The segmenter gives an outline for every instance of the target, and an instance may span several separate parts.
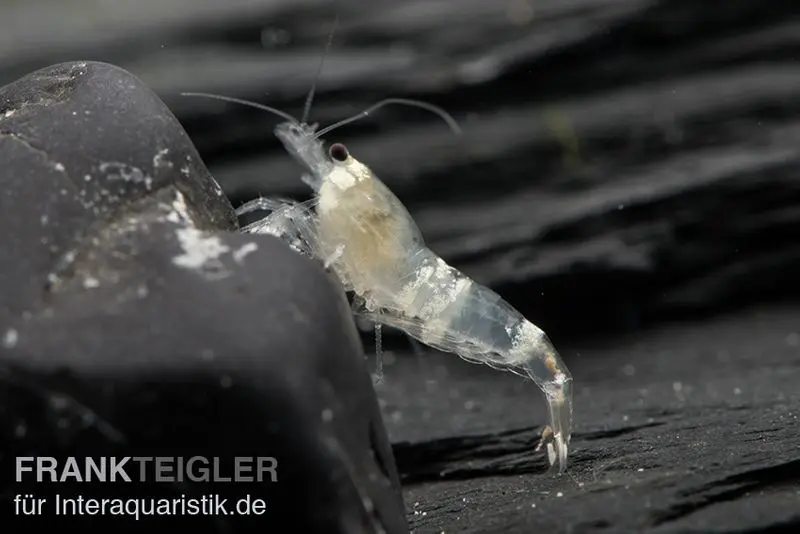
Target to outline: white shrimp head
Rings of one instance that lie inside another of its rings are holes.
[[[388,105],[399,105],[420,108],[435,114],[445,121],[452,131],[457,135],[461,135],[461,130],[456,121],[444,110],[426,102],[397,98],[387,98],[376,103],[359,113],[323,128],[317,132],[317,124],[308,124],[303,121],[297,121],[284,114],[280,113],[288,121],[278,125],[275,129],[275,134],[295,160],[306,168],[313,175],[305,180],[317,192],[325,177],[335,169],[346,168],[354,177],[361,176],[368,178],[372,174],[365,166],[350,156],[342,144],[331,144],[330,153],[326,155],[321,137],[334,130],[362,119]],[[274,113],[275,109],[256,105]],[[307,101],[305,117],[311,100]],[[343,183],[347,182],[346,177],[342,177]]]
[[[324,184],[329,184],[335,188],[337,193],[345,190],[359,183],[365,182],[373,179],[373,175],[369,168],[350,155],[346,147],[339,143],[333,143],[326,152],[324,142],[315,135],[315,125],[308,125],[300,123],[286,122],[278,125],[275,129],[275,134],[295,160],[307,169],[311,174],[310,179],[305,179],[320,197],[320,201],[324,202],[326,198],[331,198],[330,194],[323,195]]]

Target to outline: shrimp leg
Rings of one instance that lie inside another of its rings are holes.
[[[238,217],[256,211],[265,211],[274,212],[294,203],[288,200],[259,197],[243,204],[234,211]]]
[[[294,250],[309,257],[316,258],[319,250],[315,216],[308,206],[312,201],[301,203],[286,200],[263,198],[257,198],[242,205],[235,211],[239,216],[256,210],[271,211],[269,215],[242,228],[242,232],[248,233],[273,235],[284,241]]]
[[[375,372],[373,378],[373,383],[376,384],[383,382],[383,364],[382,339],[382,326],[380,322],[375,322],[374,325],[376,358]]]
[[[375,368],[372,377],[373,384],[377,384],[383,382],[383,363],[382,336],[382,324],[374,321],[365,317],[360,311],[365,305],[364,301],[359,295],[354,294],[351,305],[351,309],[357,326],[361,331],[366,333],[369,330],[373,330],[375,337]]]

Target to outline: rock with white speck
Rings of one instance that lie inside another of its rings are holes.
[[[163,102],[133,75],[117,67],[103,63],[75,62],[61,64],[36,71],[0,89],[0,215],[3,225],[0,229],[0,287],[4,291],[0,306],[0,320],[18,315],[33,304],[42,305],[42,288],[61,259],[65,264],[84,236],[93,232],[101,224],[116,219],[133,205],[161,192],[177,192],[193,206],[195,224],[200,228],[237,228],[237,222],[230,203],[216,195],[218,185],[205,167],[184,130]],[[179,162],[188,172],[181,172],[173,162]]]
[[[348,302],[338,282],[314,262],[297,254],[274,237],[239,234],[231,205],[208,174],[185,133],[159,99],[128,73],[106,64],[64,64],[40,71],[0,90],[0,263],[0,467],[8,473],[14,456],[124,456],[217,457],[232,470],[235,457],[272,456],[278,461],[276,483],[76,484],[43,485],[0,480],[1,494],[35,493],[40,497],[67,496],[171,498],[216,493],[234,503],[248,495],[267,501],[266,514],[247,518],[195,516],[159,520],[158,525],[195,533],[284,531],[354,534],[409,532],[397,472]],[[78,516],[58,519],[94,533],[108,517]],[[141,532],[142,523],[111,516],[114,533]],[[14,532],[31,522],[3,523]]]

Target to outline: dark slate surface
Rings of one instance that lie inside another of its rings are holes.
[[[414,213],[433,249],[482,283],[491,284],[551,334],[576,377],[576,433],[572,477],[557,479],[540,473],[545,464],[530,451],[544,418],[543,402],[533,385],[438,353],[414,358],[400,339],[379,395],[403,480],[409,521],[420,532],[532,532],[547,529],[576,532],[792,532],[800,523],[797,363],[800,359],[798,289],[800,198],[800,124],[798,120],[800,8],[795,0],[706,2],[683,0],[337,1],[277,0],[258,2],[165,0],[115,4],[106,10],[82,0],[74,2],[24,2],[0,10],[0,85],[39,67],[66,59],[97,59],[117,63],[137,74],[173,108],[234,205],[259,194],[307,196],[295,166],[271,135],[275,118],[240,107],[177,97],[180,91],[209,91],[258,100],[299,115],[335,14],[339,14],[339,29],[319,81],[311,120],[330,123],[387,96],[417,97],[445,106],[463,124],[464,137],[454,138],[443,124],[423,112],[388,109],[332,135],[382,176]]]
[[[800,311],[795,307],[746,309],[727,316],[687,324],[669,323],[623,340],[565,345],[563,355],[571,364],[576,384],[576,430],[571,467],[566,477],[546,475],[544,458],[533,453],[540,428],[530,424],[544,419],[544,410],[536,389],[516,378],[499,375],[444,355],[426,357],[424,361],[401,357],[387,368],[388,383],[382,397],[413,527],[417,532],[720,532],[794,532],[800,522],[800,393],[797,376],[800,371]]]

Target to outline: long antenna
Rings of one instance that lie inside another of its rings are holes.
[[[300,122],[306,125],[315,94],[316,87],[323,68],[326,57],[328,54],[333,42],[334,35],[338,25],[338,14],[334,20],[332,28],[323,54],[316,73],[310,90],[306,98],[303,114]]]
[[[318,138],[326,134],[335,129],[366,117],[370,114],[387,105],[402,105],[420,108],[435,114],[442,118],[456,135],[460,135],[462,132],[458,124],[451,115],[441,108],[432,104],[426,102],[415,100],[399,98],[387,98],[371,106],[365,110],[357,114],[328,126],[317,132],[314,137]]]
[[[199,97],[205,98],[243,105],[269,112],[287,120],[292,123],[297,123],[297,121],[289,114],[275,108],[254,102],[242,99],[209,93],[191,92],[182,92],[180,96]]]

